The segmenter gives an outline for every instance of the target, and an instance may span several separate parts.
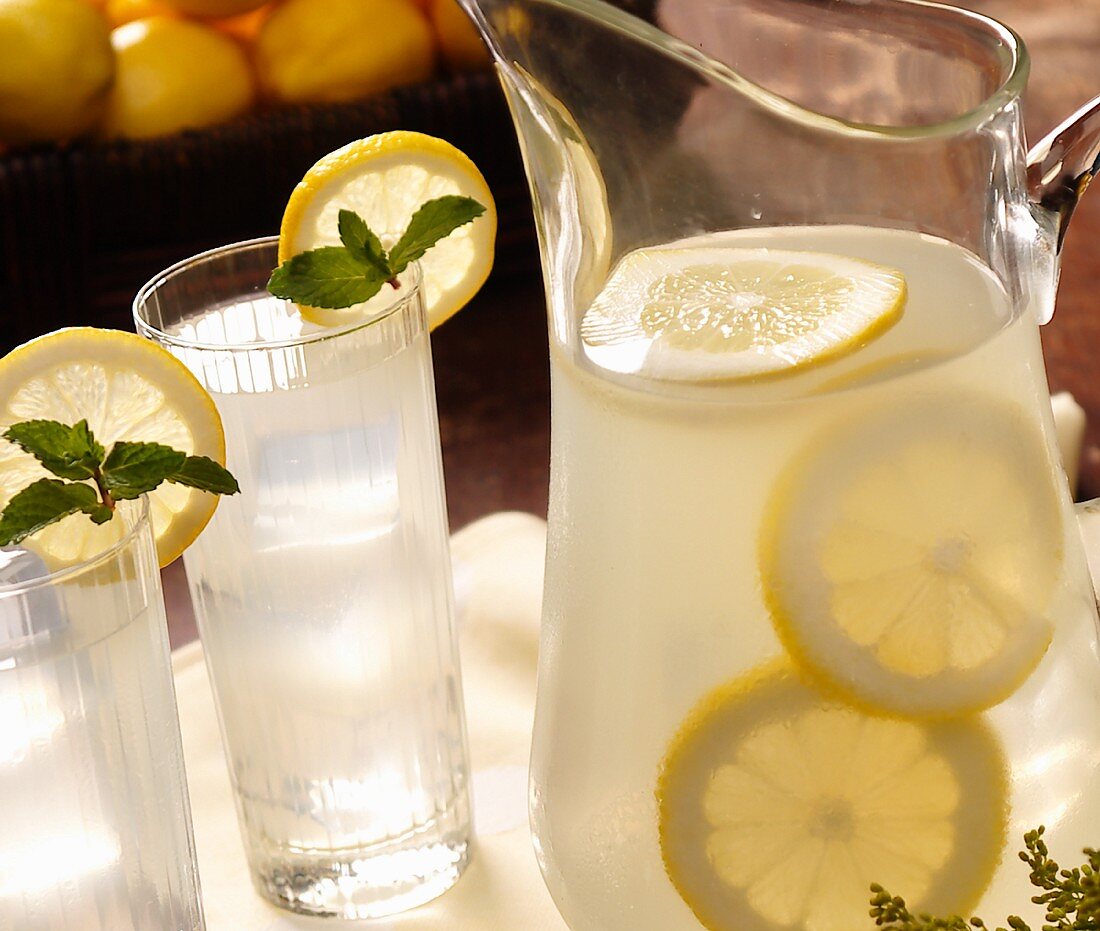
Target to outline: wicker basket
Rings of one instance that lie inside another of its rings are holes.
[[[257,113],[220,127],[147,142],[90,143],[14,154],[0,160],[0,351],[59,326],[86,324],[131,328],[130,301],[140,285],[162,268],[193,253],[228,242],[276,232],[283,207],[294,184],[317,158],[353,139],[393,128],[420,130],[451,140],[480,166],[494,192],[500,217],[497,274],[538,269],[528,192],[507,107],[494,75],[486,72],[403,89],[361,103],[281,109]]]

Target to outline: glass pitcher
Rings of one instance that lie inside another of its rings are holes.
[[[1056,446],[1037,327],[1051,317],[1062,235],[1100,154],[1100,99],[1026,153],[1019,105],[1029,59],[1012,31],[975,13],[914,0],[658,0],[643,20],[594,0],[462,0],[490,45],[512,109],[532,188],[548,295],[553,401],[549,541],[530,796],[537,855],[558,907],[573,930],[859,931],[871,927],[869,885],[879,882],[919,911],[1041,918],[1015,853],[1026,830],[1043,824],[1053,853],[1068,860],[1100,841],[1100,686],[1095,599]],[[825,301],[841,315],[807,322],[805,307]]]

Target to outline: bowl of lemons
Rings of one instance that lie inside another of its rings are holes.
[[[68,143],[75,139],[145,139],[223,124],[246,113],[284,105],[330,104],[364,99],[397,88],[487,67],[489,58],[475,30],[454,0],[0,0],[0,144],[9,151],[41,143]]]
[[[456,0],[0,0],[0,308],[0,353],[47,330],[69,325],[129,326],[129,304],[137,288],[157,270],[206,248],[277,232],[282,198],[271,193],[289,190],[316,159],[352,140],[396,128],[420,131],[447,139],[481,164],[502,208],[500,268],[537,269],[528,195],[511,122],[485,46]]]

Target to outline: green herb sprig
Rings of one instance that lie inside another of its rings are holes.
[[[1030,866],[1030,882],[1042,893],[1032,897],[1031,901],[1045,908],[1045,922],[1038,931],[1100,931],[1100,852],[1090,848],[1083,850],[1087,862],[1073,869],[1063,869],[1051,858],[1043,836],[1046,828],[1042,826],[1024,835],[1025,849],[1019,853],[1019,858]],[[872,893],[870,914],[877,927],[900,931],[990,931],[991,927],[978,917],[966,919],[956,916],[937,918],[923,913],[914,915],[901,897],[893,896],[879,884],[871,886]],[[1032,931],[1032,927],[1018,916],[1011,916],[995,931]]]
[[[96,440],[85,419],[71,426],[50,420],[33,420],[12,424],[1,435],[37,459],[57,479],[41,478],[15,494],[0,515],[0,546],[16,544],[45,527],[74,513],[84,513],[97,525],[112,519],[118,501],[138,498],[166,481],[217,494],[236,494],[241,489],[230,472],[208,457],[190,456],[160,443],[118,441],[108,451]]]
[[[332,309],[345,308],[368,301],[388,282],[394,289],[401,287],[398,277],[410,263],[419,259],[433,246],[456,229],[482,215],[486,208],[471,197],[448,195],[425,202],[412,216],[405,232],[387,253],[379,238],[359,215],[349,210],[339,210],[338,230],[342,246],[327,246],[298,254],[283,263],[271,274],[267,288],[274,296],[307,306]]]

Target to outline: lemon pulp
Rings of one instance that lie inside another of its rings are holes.
[[[791,373],[855,351],[893,326],[901,318],[908,291],[902,273],[870,262],[832,254],[756,248],[683,245],[636,251],[621,261],[581,322],[580,334],[587,357],[602,368],[626,374],[643,371],[648,377],[673,380],[750,379]]]
[[[661,853],[671,882],[702,924],[712,931],[848,931],[867,926],[871,882],[904,891],[912,908],[937,914],[967,913],[981,895],[1000,860],[1006,835],[1006,766],[996,737],[978,720],[923,723],[876,717],[823,697],[799,681],[791,666],[778,662],[748,674],[708,695],[686,719],[664,759],[657,788]]]
[[[761,575],[765,599],[784,645],[819,681],[848,699],[879,711],[913,717],[951,716],[984,709],[1011,695],[1038,664],[1050,642],[1051,626],[1046,614],[1061,572],[1064,530],[1043,438],[1024,410],[985,396],[952,394],[892,406],[851,426],[827,430],[775,488],[762,525]]]

